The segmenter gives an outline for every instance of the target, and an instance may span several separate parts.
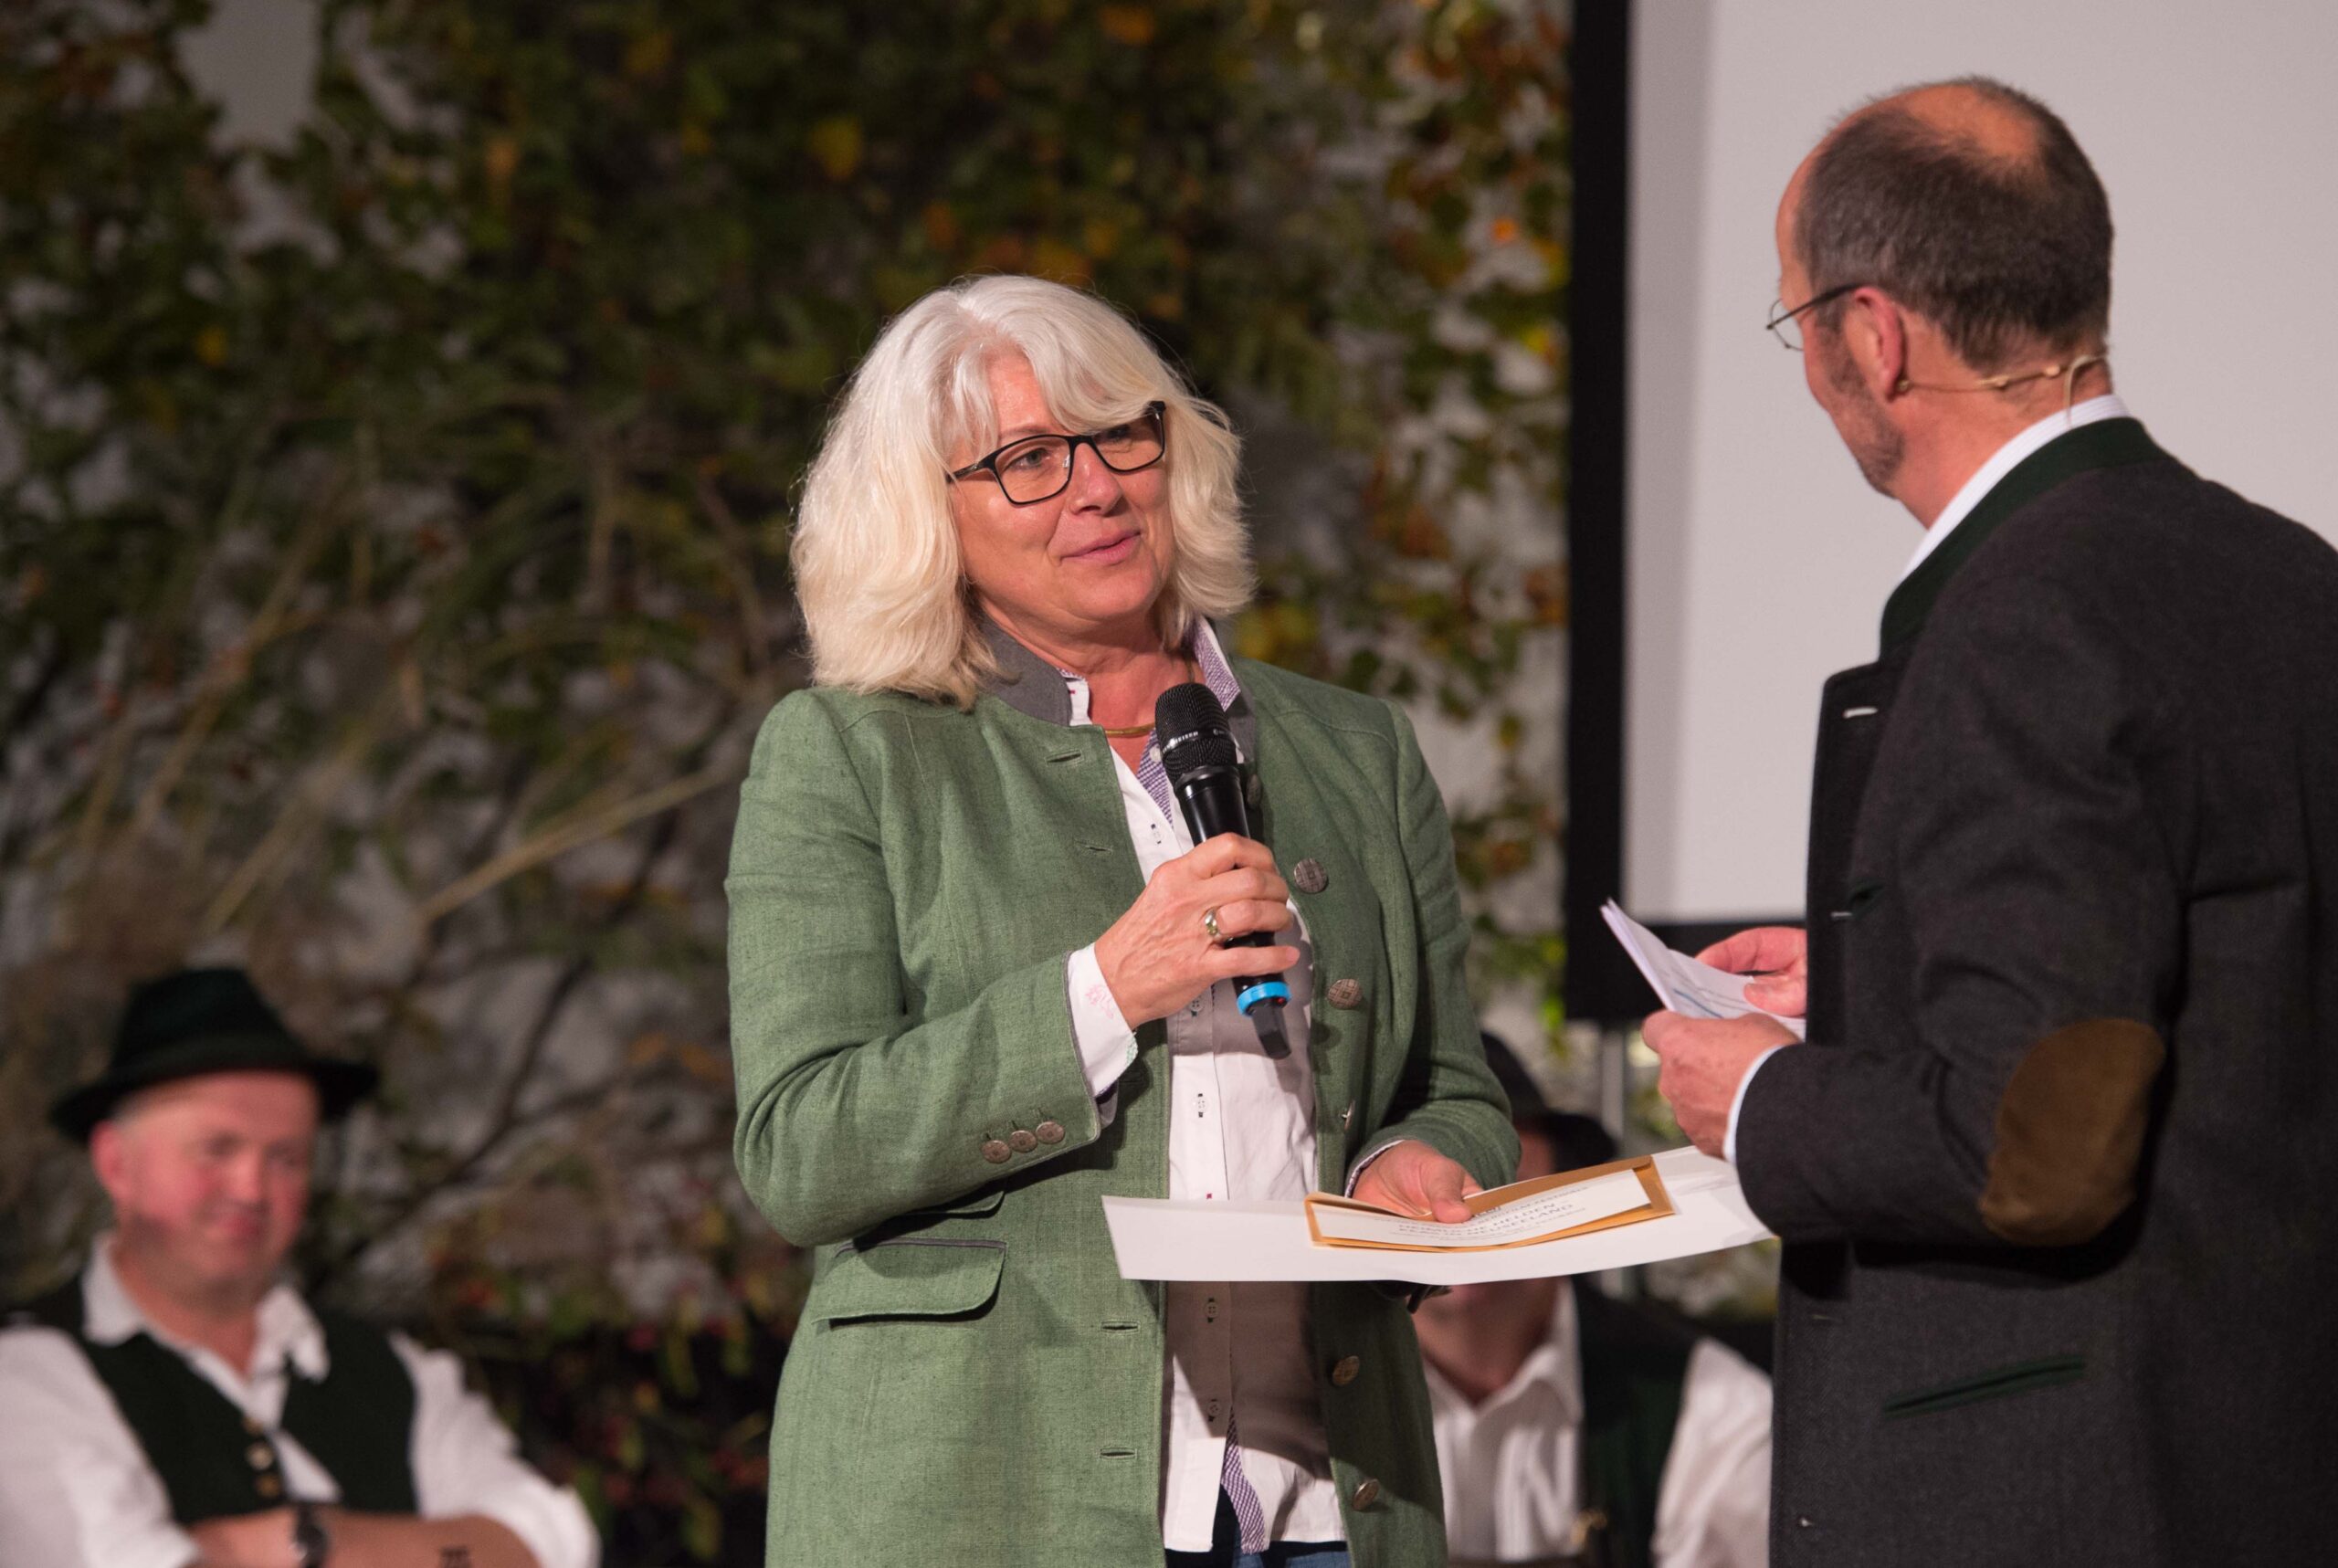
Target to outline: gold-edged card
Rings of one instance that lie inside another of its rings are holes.
[[[1627,1171],[1636,1176],[1644,1201],[1633,1206],[1577,1223],[1498,1240],[1438,1242],[1432,1233],[1437,1230],[1461,1229],[1328,1193],[1310,1193],[1304,1202],[1311,1239],[1320,1246],[1421,1252],[1453,1252],[1501,1250],[1574,1237],[1672,1215],[1674,1208],[1651,1155],[1643,1155],[1512,1184],[1464,1198],[1475,1219],[1517,1203]],[[1406,1223],[1409,1239],[1375,1240],[1325,1235],[1318,1215],[1327,1211],[1363,1213]]]

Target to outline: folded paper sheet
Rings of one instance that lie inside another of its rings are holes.
[[[1304,1201],[1312,1238],[1321,1245],[1453,1251],[1519,1247],[1671,1214],[1672,1206],[1648,1155],[1634,1159],[1542,1177],[1472,1195],[1465,1201],[1473,1214],[1469,1220],[1448,1224],[1408,1216],[1327,1193],[1310,1194]]]
[[[1670,1215],[1543,1242],[1484,1250],[1424,1251],[1316,1245],[1310,1234],[1304,1204],[1156,1200],[1107,1197],[1102,1202],[1122,1276],[1137,1280],[1397,1280],[1442,1285],[1596,1272],[1718,1250],[1763,1239],[1769,1234],[1744,1204],[1732,1167],[1688,1147],[1657,1153],[1652,1163],[1675,1211]]]
[[[1800,1017],[1783,1017],[1756,1007],[1744,998],[1750,977],[1724,972],[1669,948],[1652,931],[1630,918],[1611,899],[1603,907],[1603,916],[1665,1008],[1686,1016],[1705,1019],[1728,1019],[1756,1012],[1776,1019],[1800,1038],[1806,1036],[1806,1022]]]

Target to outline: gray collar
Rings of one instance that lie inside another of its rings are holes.
[[[981,690],[1027,716],[1067,727],[1071,717],[1071,698],[1061,671],[1008,635],[996,623],[985,616],[982,631],[999,668],[999,675],[983,681]],[[1246,689],[1227,713],[1228,727],[1244,759],[1256,760],[1256,722],[1253,706]]]
[[[981,630],[999,668],[999,674],[984,681],[981,689],[1027,716],[1058,725],[1069,725],[1071,713],[1070,695],[1060,671],[1005,632],[996,623],[985,616]]]

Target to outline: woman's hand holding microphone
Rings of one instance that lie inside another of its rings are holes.
[[[1289,945],[1232,947],[1223,944],[1251,932],[1279,932],[1292,923],[1289,889],[1267,847],[1254,840],[1226,833],[1161,866],[1136,900],[1095,942],[1097,964],[1130,1027],[1176,1012],[1220,979],[1280,973],[1299,963],[1300,951]]]
[[[1288,888],[1265,845],[1228,833],[1161,866],[1136,901],[1094,944],[1098,965],[1126,1022],[1132,1027],[1179,1010],[1217,980],[1282,973],[1299,962],[1299,951],[1289,945],[1228,947],[1222,943],[1252,931],[1278,932],[1292,923]],[[1464,1197],[1482,1190],[1460,1165],[1426,1143],[1406,1140],[1392,1144],[1372,1159],[1356,1181],[1355,1197],[1397,1211],[1452,1223],[1469,1217]]]

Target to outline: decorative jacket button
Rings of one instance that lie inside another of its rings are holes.
[[[1359,1356],[1348,1355],[1338,1360],[1331,1369],[1330,1379],[1335,1386],[1344,1387],[1353,1383],[1361,1373],[1361,1362]]]
[[[255,1489],[262,1498],[274,1499],[281,1493],[282,1484],[274,1473],[259,1475],[255,1481]]]
[[[1245,780],[1243,789],[1246,805],[1254,808],[1259,805],[1262,793],[1262,787],[1259,775],[1253,771]]]
[[[1342,1110],[1340,1120],[1343,1130],[1347,1129],[1351,1125],[1355,1109],[1354,1103],[1351,1101]]]
[[[1292,882],[1301,891],[1311,894],[1321,893],[1328,885],[1328,876],[1319,860],[1310,858],[1300,860],[1292,868]]]
[[[1363,987],[1358,980],[1343,977],[1332,982],[1326,994],[1333,1006],[1343,1009],[1353,1009],[1360,1005],[1364,996]]]
[[[1060,1143],[1065,1136],[1065,1130],[1059,1122],[1051,1119],[1040,1121],[1033,1131],[1038,1142],[1049,1145]]]
[[[1016,1129],[1008,1136],[1007,1143],[1015,1152],[1027,1153],[1037,1147],[1038,1141],[1035,1133],[1029,1130]]]
[[[1367,1478],[1353,1489],[1351,1499],[1353,1508],[1359,1510],[1368,1510],[1379,1500],[1382,1488],[1376,1479]]]
[[[992,1163],[1004,1163],[1011,1158],[1012,1151],[1006,1142],[993,1137],[982,1143],[980,1152],[985,1161]]]
[[[263,1442],[254,1442],[247,1450],[247,1458],[254,1469],[264,1471],[273,1468],[276,1455],[270,1446]]]

